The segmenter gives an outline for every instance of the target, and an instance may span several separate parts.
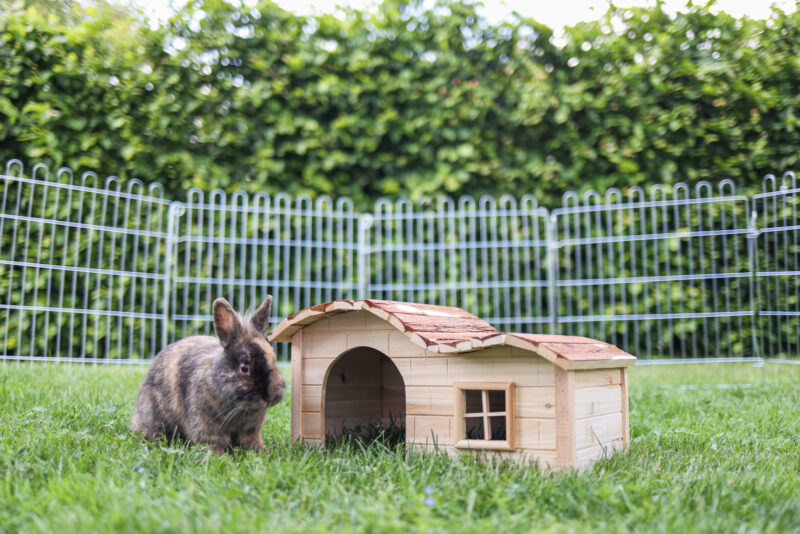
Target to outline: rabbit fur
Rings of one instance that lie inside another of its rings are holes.
[[[285,383],[277,367],[275,354],[265,337],[271,311],[272,295],[267,297],[250,319],[242,319],[224,298],[216,299],[213,304],[214,329],[217,336],[194,336],[185,338],[166,347],[157,355],[142,385],[130,426],[132,430],[149,440],[180,438],[209,446],[216,452],[224,452],[230,447],[257,450],[265,449],[261,432],[268,408],[278,403],[284,395]]]

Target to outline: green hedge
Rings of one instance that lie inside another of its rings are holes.
[[[414,2],[385,1],[375,12],[348,11],[346,18],[296,16],[267,1],[247,9],[220,0],[194,0],[168,22],[155,29],[117,9],[89,7],[66,24],[36,8],[0,13],[0,161],[15,157],[163,182],[169,196],[180,199],[188,186],[351,196],[362,209],[378,196],[530,193],[553,205],[564,190],[732,177],[738,184],[756,188],[762,174],[794,168],[797,159],[800,70],[800,15],[776,11],[768,21],[737,19],[701,6],[671,17],[658,6],[652,9],[611,9],[602,20],[569,28],[563,48],[553,44],[549,28],[526,18],[492,24],[479,16],[473,3],[444,0],[429,10]]]

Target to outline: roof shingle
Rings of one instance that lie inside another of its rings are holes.
[[[513,346],[536,354],[564,368],[577,369],[584,367],[620,367],[633,364],[637,359],[613,345],[585,337],[499,332],[487,322],[460,308],[370,299],[360,300],[338,300],[306,308],[281,322],[269,335],[269,340],[288,342],[295,332],[321,319],[341,313],[360,310],[368,311],[386,321],[408,336],[411,341],[433,353],[448,353],[469,352],[493,346]]]

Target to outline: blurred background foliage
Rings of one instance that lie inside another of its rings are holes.
[[[800,101],[800,14],[775,11],[768,20],[739,19],[698,5],[674,16],[656,8],[610,9],[601,20],[567,28],[564,43],[554,44],[551,29],[525,17],[491,24],[479,15],[473,2],[444,0],[427,9],[420,1],[387,0],[371,11],[344,10],[344,16],[297,16],[266,0],[253,8],[222,0],[190,0],[168,23],[152,24],[133,8],[98,0],[81,4],[68,0],[15,0],[0,9],[0,161],[14,157],[162,182],[169,198],[182,199],[188,187],[351,196],[362,210],[378,197],[529,193],[552,206],[565,190],[730,178],[742,187],[757,188],[762,174],[793,169],[798,158]]]

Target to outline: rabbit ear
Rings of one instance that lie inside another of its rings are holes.
[[[228,345],[239,337],[243,330],[241,322],[238,316],[229,303],[223,298],[217,298],[213,304],[214,328],[217,335],[224,346]]]
[[[265,299],[255,312],[250,321],[254,328],[260,333],[265,334],[268,327],[271,314],[271,310],[273,297],[270,294]]]

